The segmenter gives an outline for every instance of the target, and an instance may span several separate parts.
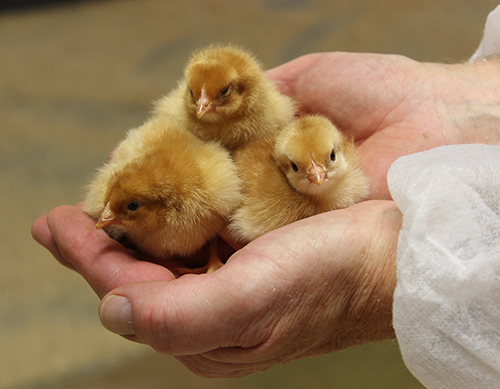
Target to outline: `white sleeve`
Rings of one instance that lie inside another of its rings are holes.
[[[465,145],[445,146],[400,158],[391,166],[388,176],[389,190],[404,216],[398,244],[397,273],[397,285],[394,296],[393,323],[404,361],[409,369],[427,388],[446,389],[485,389],[500,388],[500,146],[471,144]]]
[[[480,60],[491,56],[500,54],[500,6],[499,6],[488,15],[484,30],[483,38],[478,48],[471,58],[470,60],[471,62]]]

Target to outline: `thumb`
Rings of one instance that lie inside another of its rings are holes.
[[[99,308],[99,317],[105,328],[128,339],[149,345],[158,352],[175,356],[199,354],[223,347],[254,347],[255,339],[245,341],[241,335],[246,333],[252,319],[252,314],[243,295],[230,285],[220,282],[215,274],[194,276],[185,276],[172,281],[150,281],[127,284],[115,289],[103,298]]]

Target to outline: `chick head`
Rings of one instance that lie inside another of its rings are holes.
[[[346,157],[346,150],[352,146],[329,120],[320,116],[304,116],[286,125],[276,139],[274,150],[274,158],[277,164],[292,186],[299,192],[314,195],[326,190],[338,180],[346,172],[348,164]]]
[[[252,100],[252,92],[262,75],[261,67],[251,55],[234,46],[209,46],[208,48],[198,51],[193,55],[185,69],[185,77],[187,85],[187,107],[192,116],[196,115],[198,119],[210,122],[216,122],[240,115]]]
[[[128,164],[114,174],[108,184],[104,198],[105,208],[96,225],[97,229],[113,225],[117,228],[128,232],[135,231],[141,232],[156,231],[169,221],[175,223],[182,218],[186,199],[196,195],[196,190],[187,187],[196,188],[192,181],[196,180],[196,167],[185,166],[186,162],[182,162],[183,166],[179,166],[179,162],[167,157],[162,151],[146,156]],[[193,174],[184,174],[189,170]]]

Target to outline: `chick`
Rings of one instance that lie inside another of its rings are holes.
[[[280,93],[271,81],[267,79],[261,66],[254,57],[242,49],[229,45],[212,45],[193,54],[184,71],[184,78],[172,92],[157,102],[153,112],[157,114],[170,115],[183,118],[193,133],[203,140],[215,140],[231,150],[235,149],[250,141],[274,136],[278,130],[293,118],[295,111],[295,104],[291,98]]]
[[[359,167],[358,157],[353,143],[346,139],[328,119],[320,116],[305,116],[288,124],[277,137],[253,142],[236,151],[234,158],[242,178],[244,199],[241,207],[231,216],[228,228],[229,236],[241,243],[246,243],[272,230],[310,216],[331,210],[348,207],[365,198],[368,193],[367,181]]]
[[[168,118],[154,118],[135,130],[131,130],[115,151],[112,160],[99,170],[89,186],[84,210],[97,221],[96,228],[105,228],[109,235],[118,240],[125,238],[141,251],[157,258],[167,258],[175,255],[186,256],[194,253],[210,240],[214,239],[219,231],[224,227],[227,218],[241,201],[240,184],[236,168],[227,150],[213,142],[203,142],[178,123]],[[214,269],[212,261],[209,266]]]

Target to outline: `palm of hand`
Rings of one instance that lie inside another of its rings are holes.
[[[135,335],[127,338],[153,346],[157,351],[175,355],[192,371],[205,376],[241,376],[301,357],[320,354],[373,340],[392,336],[390,305],[395,279],[394,263],[385,259],[394,255],[396,240],[380,240],[372,232],[374,225],[382,238],[387,230],[393,237],[399,229],[399,213],[391,202],[365,202],[357,206],[307,219],[266,235],[235,254],[225,267],[210,275],[202,276],[185,276],[177,280],[169,269],[179,266],[175,262],[159,265],[149,261],[140,261],[138,256],[111,239],[102,231],[97,231],[92,220],[75,207],[63,206],[57,208],[34,224],[34,236],[62,263],[77,270],[101,298],[112,290],[114,295],[124,295],[133,302]],[[370,279],[388,278],[388,283],[376,282],[370,285]],[[331,337],[332,327],[341,337]],[[369,316],[370,320],[360,321],[362,316]],[[371,260],[358,260],[370,255]],[[363,293],[355,291],[358,286]],[[305,327],[315,330],[304,331]]]

